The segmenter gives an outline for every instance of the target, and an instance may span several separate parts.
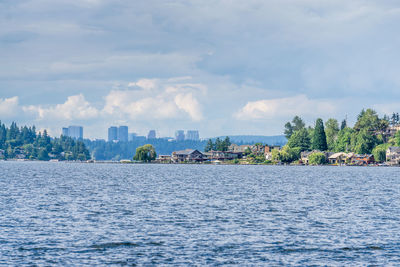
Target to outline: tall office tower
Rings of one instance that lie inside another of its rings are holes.
[[[115,140],[118,140],[118,128],[114,126],[112,126],[108,128],[108,141],[111,142]]]
[[[154,130],[150,130],[147,136],[147,139],[155,139],[156,137],[156,131]]]
[[[136,138],[137,134],[135,133],[129,133],[128,136],[128,141],[132,141]]]
[[[197,141],[199,140],[199,134],[198,130],[188,130],[186,134],[186,140],[190,140]]]
[[[69,126],[68,129],[68,136],[76,139],[83,139],[83,127],[81,126]]]
[[[185,135],[183,130],[177,130],[175,133],[175,137],[176,141],[181,141],[185,140]]]
[[[68,128],[64,127],[62,129],[62,135],[68,137],[69,135],[69,133]]]
[[[118,140],[121,142],[127,142],[128,140],[128,126],[119,126],[118,131]]]

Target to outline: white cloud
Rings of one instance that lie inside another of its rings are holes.
[[[42,120],[55,120],[59,119],[72,121],[73,120],[86,120],[95,118],[99,116],[99,111],[90,104],[81,93],[80,95],[69,96],[66,101],[66,102],[62,104],[58,104],[54,106],[47,107],[37,106],[24,106],[23,109],[24,111],[35,115],[37,119]]]
[[[309,99],[306,95],[298,95],[292,97],[272,99],[265,100],[261,100],[249,102],[236,113],[235,116],[238,119],[244,120],[251,119],[267,119],[279,117],[284,117],[298,115],[310,115],[315,114],[321,115],[330,114],[334,113],[335,109],[335,105],[329,101]]]
[[[19,107],[18,104],[19,100],[18,96],[13,96],[15,97],[7,98],[0,98],[0,116],[3,117],[9,117],[16,116],[18,112]]]
[[[139,81],[135,82],[130,82],[128,85],[128,87],[136,87],[148,90],[154,89],[155,88],[157,84],[157,80],[155,79],[140,79]]]
[[[201,111],[201,106],[195,95],[204,94],[206,91],[206,86],[199,84],[183,83],[179,83],[179,79],[171,80],[143,79],[136,82],[132,82],[127,85],[135,90],[112,90],[105,98],[105,104],[103,110],[104,113],[114,117],[123,117],[127,115],[132,119],[142,120],[153,119],[168,119],[189,117],[192,121],[198,121],[202,119],[203,115]]]
[[[202,119],[203,118],[198,101],[193,97],[192,93],[187,93],[189,94],[179,94],[175,96],[175,102],[178,107],[188,113],[193,120],[198,121]]]

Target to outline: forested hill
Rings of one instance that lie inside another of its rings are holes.
[[[86,160],[90,159],[90,154],[82,141],[75,140],[69,137],[52,138],[48,135],[46,129],[42,132],[36,132],[35,126],[30,127],[26,126],[20,127],[14,122],[8,127],[0,122],[0,159],[18,159],[41,160],[48,160],[52,159],[63,160]]]

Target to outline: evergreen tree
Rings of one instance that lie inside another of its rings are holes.
[[[214,149],[214,145],[212,141],[212,139],[209,139],[204,150],[206,152],[208,152]]]
[[[287,145],[291,148],[300,148],[301,151],[306,151],[310,149],[311,142],[310,139],[308,132],[304,127],[303,129],[295,132],[288,141]]]
[[[298,116],[295,116],[292,121],[293,125],[293,129],[294,133],[295,131],[299,131],[305,128],[305,124],[303,120]]]
[[[223,148],[222,143],[222,142],[219,137],[218,137],[215,142],[215,150],[218,151],[222,151]]]
[[[335,143],[334,151],[337,152],[347,152],[351,150],[351,140],[353,132],[354,132],[353,129],[346,127],[338,133],[338,135],[337,139]]]
[[[326,136],[324,128],[323,120],[319,118],[316,121],[313,138],[312,139],[312,149],[314,149],[322,151],[326,151],[327,149],[327,143]]]
[[[222,143],[221,146],[221,151],[228,151],[230,145],[231,145],[230,139],[227,135],[226,137]]]
[[[344,119],[341,124],[340,130],[344,130],[347,126],[347,122],[346,119]]]
[[[293,132],[293,127],[290,122],[287,122],[284,127],[285,128],[284,133],[285,137],[288,139],[292,136]]]
[[[325,125],[325,130],[327,145],[329,150],[332,151],[334,150],[335,144],[336,139],[339,132],[339,125],[337,120],[332,118],[329,118]]]

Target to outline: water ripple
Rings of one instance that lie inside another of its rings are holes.
[[[329,266],[400,265],[400,186],[398,168],[250,166],[149,165],[86,164],[22,162],[0,162],[0,265],[76,266],[81,265],[147,266],[158,265],[238,265],[242,266],[279,265],[299,266],[320,265]]]

